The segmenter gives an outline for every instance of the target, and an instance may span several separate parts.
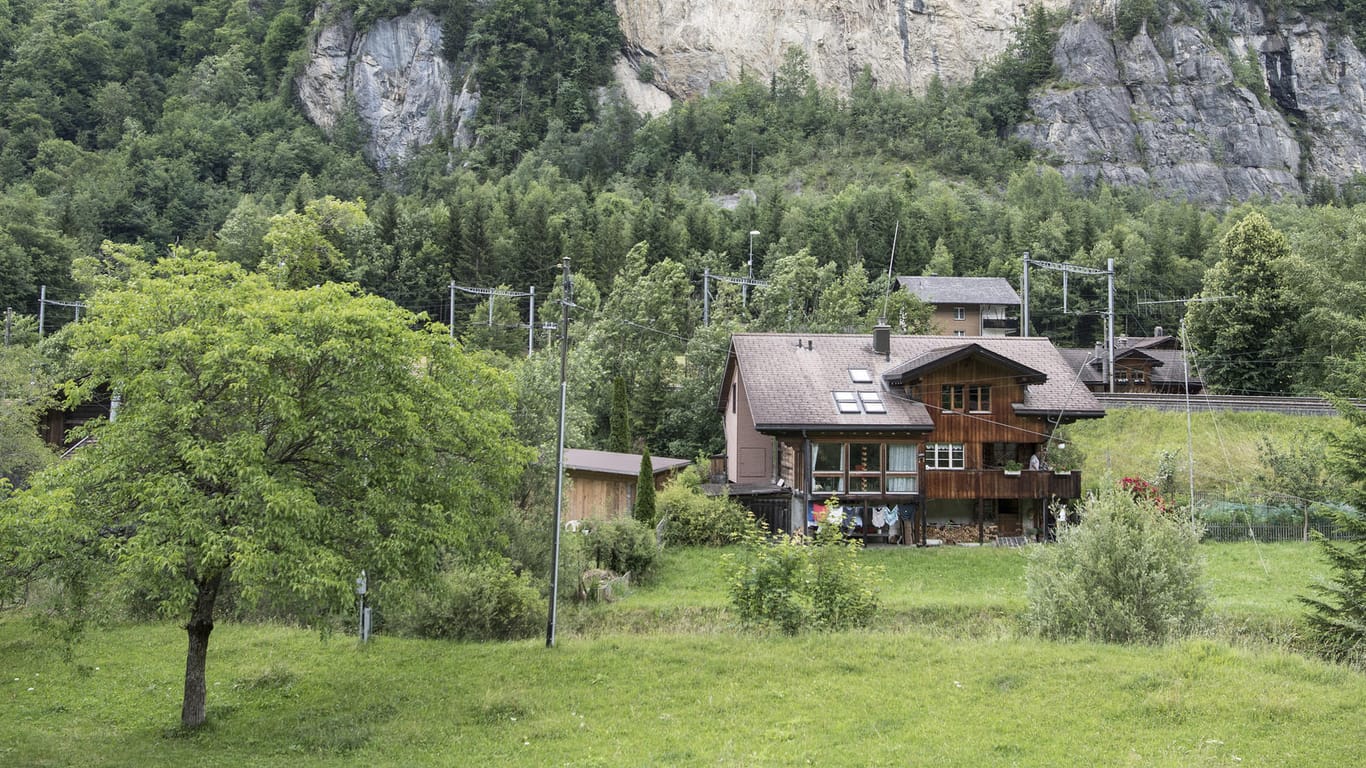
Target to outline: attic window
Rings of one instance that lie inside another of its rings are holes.
[[[872,373],[869,369],[855,368],[849,369],[850,378],[853,383],[872,383],[873,379]]]
[[[854,414],[862,412],[872,414],[884,414],[888,412],[879,392],[867,392],[837,391],[833,393],[838,413],[844,414]]]
[[[880,394],[876,392],[860,392],[859,395],[864,411],[870,414],[885,414],[887,410],[885,405],[881,399]]]
[[[857,393],[848,391],[835,391],[834,396],[838,413],[859,413],[861,409],[860,407]]]

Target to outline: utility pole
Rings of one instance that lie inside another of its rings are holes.
[[[1107,275],[1107,299],[1106,345],[1107,349],[1106,366],[1107,391],[1114,393],[1114,330],[1115,320],[1114,297],[1114,262],[1113,258],[1107,260],[1107,268],[1103,270],[1063,263],[1032,259],[1026,250],[1023,260],[1023,274],[1021,286],[1023,295],[1021,336],[1028,336],[1029,314],[1029,268],[1035,266],[1063,272],[1065,277],[1068,272],[1089,275]]]
[[[12,323],[13,309],[7,306],[5,314],[4,346],[10,346]]]
[[[749,252],[747,264],[747,280],[753,282],[753,247],[754,237],[761,233],[757,230],[751,230],[749,233]],[[742,303],[744,308],[747,309],[747,301],[748,287],[749,283],[745,283],[742,287]]]
[[[704,327],[709,327],[709,305],[710,301],[709,292],[710,272],[709,267],[704,267],[704,290],[703,294],[704,304]]]
[[[567,395],[567,364],[569,311],[572,301],[569,258],[565,256],[562,261],[562,316],[560,328],[561,359],[560,364],[560,398],[557,446],[555,506],[552,545],[552,570],[550,576],[550,596],[546,643],[546,648],[553,648],[555,644],[556,618],[559,569],[560,539],[564,483],[564,450]]]
[[[532,355],[534,351],[535,313],[535,288],[532,284],[529,291],[530,298],[528,324],[528,358]]]
[[[44,334],[45,308],[46,304],[46,284],[40,286],[39,313],[39,337],[42,338]]]
[[[454,339],[455,311],[455,292],[456,286],[453,280],[450,283],[450,304],[449,329],[450,337]]]

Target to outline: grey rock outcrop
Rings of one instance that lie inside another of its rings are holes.
[[[739,0],[684,0],[666,3],[655,0],[616,0],[615,5],[636,68],[648,62],[653,72],[653,87],[675,99],[704,94],[714,83],[739,80],[743,72],[764,82],[779,69],[789,47],[805,52],[813,76],[823,86],[846,94],[866,66],[880,86],[922,90],[936,75],[948,82],[967,81],[979,65],[1004,51],[1030,4],[1007,0],[770,0],[761,4]],[[1069,0],[1041,0],[1048,9],[1066,8]]]
[[[357,33],[349,13],[339,13],[332,23],[319,27],[311,42],[309,60],[294,85],[306,116],[330,134],[347,111],[353,109],[366,133],[365,155],[380,168],[389,168],[402,161],[415,147],[429,144],[444,135],[457,147],[469,146],[472,139],[472,119],[480,99],[468,76],[457,94],[452,66],[441,56],[441,23],[427,10],[417,10],[397,18],[377,21],[366,31]]]
[[[1058,164],[1064,174],[1083,183],[1146,187],[1159,192],[1211,203],[1256,197],[1279,198],[1303,194],[1306,182],[1320,178],[1339,183],[1366,170],[1366,65],[1351,41],[1322,22],[1291,13],[1268,17],[1255,2],[1215,2],[1206,5],[1206,25],[1174,24],[1151,36],[1145,27],[1130,42],[1116,42],[1111,31],[1089,16],[1076,17],[1062,28],[1054,59],[1059,71],[1058,83],[1030,99],[1034,119],[1020,128],[1018,134]]]

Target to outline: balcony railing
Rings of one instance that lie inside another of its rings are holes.
[[[923,476],[923,497],[929,499],[1071,499],[1081,496],[1081,471],[1063,473],[1047,470],[1024,470],[1016,474],[997,469],[974,470],[927,470]]]

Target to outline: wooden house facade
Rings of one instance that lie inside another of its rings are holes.
[[[1081,473],[1029,468],[1030,458],[1046,446],[1059,422],[1103,416],[1103,409],[1046,338],[892,336],[885,327],[871,335],[738,334],[733,337],[719,405],[725,415],[728,481],[749,486],[768,483],[791,490],[794,504],[787,531],[818,521],[828,500],[837,497],[856,535],[924,544],[932,526],[975,525],[979,537],[1041,534],[1047,527],[1047,504],[1080,497]]]
[[[1114,392],[1118,394],[1186,394],[1198,394],[1203,392],[1203,382],[1197,371],[1190,366],[1185,351],[1181,349],[1175,337],[1163,334],[1163,328],[1157,327],[1151,337],[1137,337],[1121,336],[1116,338],[1114,354]],[[1108,392],[1110,385],[1106,370],[1106,350],[1099,344],[1093,349],[1060,349],[1061,353],[1075,372],[1080,381],[1093,392]]]

